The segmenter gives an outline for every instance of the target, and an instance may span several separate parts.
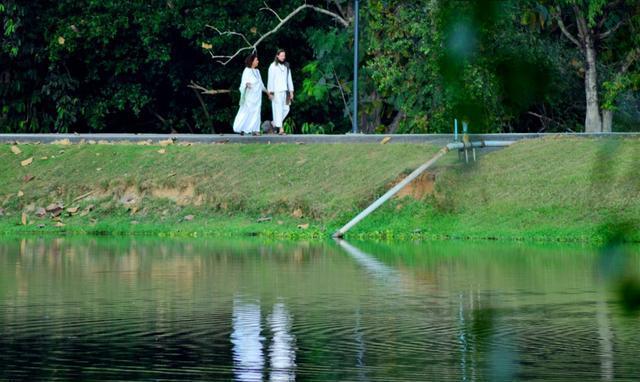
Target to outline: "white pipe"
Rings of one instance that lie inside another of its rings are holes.
[[[341,228],[333,234],[334,239],[343,237],[346,232],[374,211],[426,170],[449,151],[455,149],[463,149],[466,147],[503,147],[511,145],[515,141],[478,141],[480,142],[460,143],[450,143],[441,149],[428,161],[415,170],[404,179],[388,191]]]
[[[466,144],[461,142],[457,142],[451,143],[446,146],[449,150],[469,148],[478,147],[506,147],[516,142],[514,141],[478,141],[476,142],[471,142]]]

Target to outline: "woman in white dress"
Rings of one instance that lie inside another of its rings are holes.
[[[257,68],[259,61],[256,53],[253,53],[245,59],[245,68],[242,75],[241,83],[239,89],[241,94],[240,103],[240,107],[233,124],[233,131],[242,135],[246,134],[259,135],[260,133],[262,91],[268,94],[262,80],[260,72]]]

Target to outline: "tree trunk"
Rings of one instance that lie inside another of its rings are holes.
[[[394,134],[396,133],[400,123],[406,116],[406,114],[402,111],[398,111],[388,129],[388,134]]]
[[[594,46],[593,37],[587,32],[585,40],[586,71],[585,76],[586,107],[587,107],[585,122],[585,132],[602,132],[602,121],[599,108],[598,89],[597,78],[596,55],[596,51]]]
[[[366,105],[363,105],[363,109],[361,112],[362,117],[361,121],[363,121],[360,128],[363,133],[368,134],[375,133],[376,129],[380,126],[382,118],[382,102],[378,93],[374,90],[367,98]]]
[[[602,132],[604,132],[608,133],[612,132],[612,127],[613,111],[611,110],[603,110],[602,115],[603,119],[602,120]]]

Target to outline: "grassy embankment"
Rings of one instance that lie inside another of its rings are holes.
[[[0,145],[0,201],[4,216],[0,217],[0,233],[16,234],[38,232],[109,234],[196,235],[237,236],[255,234],[273,237],[327,237],[391,185],[394,180],[426,161],[439,148],[426,145],[200,145],[188,146],[84,145],[20,145],[21,154],[14,154],[8,145]],[[425,179],[416,188],[428,194],[420,199],[396,199],[367,218],[350,233],[351,237],[408,239],[415,238],[480,238],[545,240],[599,241],[618,233],[628,240],[640,241],[640,140],[562,139],[520,142],[509,148],[487,154],[479,162],[468,166],[457,163],[451,152],[436,169],[435,193]],[[41,209],[60,201],[65,209],[55,221]],[[20,164],[30,157],[34,161],[25,167]]]

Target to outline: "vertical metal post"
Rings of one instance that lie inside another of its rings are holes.
[[[457,118],[455,119],[454,120],[454,142],[457,142],[458,140],[458,122]]]
[[[359,0],[355,0],[354,15],[354,65],[353,106],[353,120],[352,133],[358,133],[358,98],[359,100],[358,91],[358,76],[359,38]]]

